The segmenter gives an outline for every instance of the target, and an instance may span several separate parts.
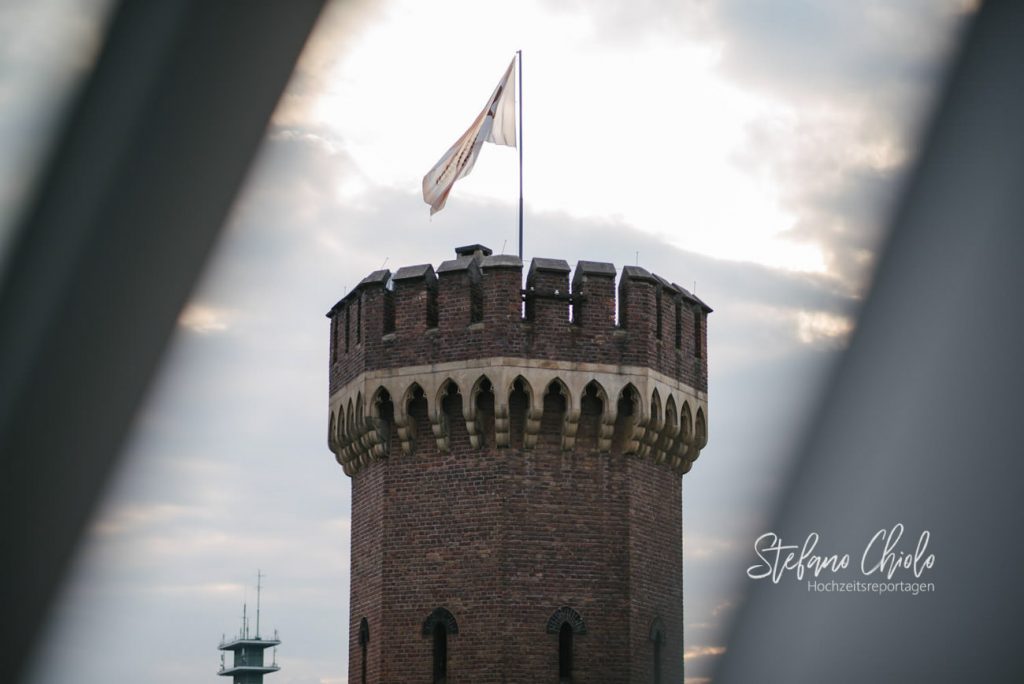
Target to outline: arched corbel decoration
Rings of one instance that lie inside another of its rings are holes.
[[[439,386],[435,398],[433,411],[431,415],[431,423],[438,450],[444,453],[450,450],[451,421],[452,417],[448,415],[448,411],[446,407],[462,395],[458,384],[452,378],[446,378]],[[457,420],[463,420],[462,415],[453,417]]]
[[[429,420],[429,407],[426,400],[426,394],[419,383],[413,382],[406,388],[399,406],[401,413],[397,425],[403,453],[407,455],[411,454],[415,446],[416,439],[419,437],[418,432],[417,415],[414,414],[414,403],[417,407],[416,412],[422,411]]]
[[[540,424],[540,416],[534,409],[534,389],[528,380],[519,374],[508,386],[504,392],[507,397],[508,415],[504,421],[501,416],[496,414],[496,429],[498,445],[503,445],[529,448],[534,445]]]
[[[487,375],[481,375],[473,384],[468,400],[464,404],[463,408],[467,430],[472,448],[479,448],[493,442],[497,429],[496,400],[493,384]],[[507,430],[507,406],[505,417]]]

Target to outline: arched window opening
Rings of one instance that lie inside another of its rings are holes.
[[[572,682],[573,660],[573,629],[569,622],[564,622],[561,626],[559,632],[559,680],[561,684]]]
[[[433,639],[433,680],[434,684],[444,684],[447,680],[447,673],[448,655],[447,640],[448,632],[443,622],[439,621],[434,624],[432,637]]]
[[[585,388],[581,401],[581,410],[577,435],[577,445],[582,448],[597,448],[602,416],[604,408],[600,389],[596,382],[592,381]]]
[[[407,414],[409,417],[410,437],[414,443],[419,435],[429,435],[431,431],[430,421],[428,413],[427,402],[424,392],[420,386],[416,385],[412,392],[407,408]]]
[[[509,414],[510,446],[514,448],[523,448],[526,414],[529,404],[529,396],[521,379],[516,379],[509,397]]]
[[[382,388],[377,395],[377,414],[381,424],[378,432],[383,436],[383,445],[386,453],[390,454],[390,449],[392,437],[392,432],[394,424],[394,406],[390,395],[387,390]]]
[[[485,448],[496,444],[495,432],[495,400],[492,383],[485,377],[480,381],[476,397],[477,422],[480,435],[480,446]]]
[[[580,614],[574,609],[568,606],[563,606],[555,611],[548,619],[546,629],[547,633],[558,636],[559,675],[559,683],[573,682],[574,657],[574,641],[577,635],[583,635],[587,633],[585,622]]]
[[[620,394],[616,409],[616,418],[613,431],[612,448],[613,453],[621,453],[626,451],[628,441],[632,434],[632,430],[636,417],[638,396],[631,386],[626,386]]]
[[[458,442],[468,441],[463,411],[462,398],[458,385],[448,380],[441,403],[441,408],[444,415],[444,430],[449,439],[451,444]]]
[[[423,636],[432,638],[432,681],[436,684],[443,684],[447,683],[448,657],[448,643],[449,635],[458,635],[458,625],[453,615],[446,608],[440,607],[433,610],[424,622],[423,629]]]
[[[543,411],[541,423],[541,437],[547,444],[560,444],[566,408],[566,397],[559,382],[553,380],[549,385],[543,399]]]
[[[360,676],[361,684],[367,684],[367,654],[369,639],[369,628],[367,619],[363,617],[360,622],[359,639],[361,653]]]

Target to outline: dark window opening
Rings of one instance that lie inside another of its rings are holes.
[[[447,646],[447,629],[443,622],[439,621],[433,626],[433,680],[434,684],[444,684],[447,680],[447,663],[448,659]]]
[[[701,358],[702,354],[701,346],[702,338],[702,318],[699,308],[694,310],[694,339],[695,349],[694,356],[697,358]]]
[[[356,301],[356,344],[361,344],[361,329],[362,325],[361,318],[361,308],[362,296],[361,293],[359,297]]]
[[[567,408],[567,395],[563,393],[561,385],[553,380],[549,385],[546,393],[543,398],[543,410],[541,424],[541,438],[545,444],[561,444],[565,415]]]
[[[383,389],[378,393],[377,402],[378,416],[381,422],[379,431],[383,436],[385,453],[389,454],[390,450],[394,420],[394,406],[389,393]]]
[[[483,321],[483,291],[481,282],[478,279],[470,283],[470,322],[475,323]]]
[[[337,332],[338,326],[337,315],[333,315],[331,318],[330,335],[331,333],[331,364],[335,363],[337,360],[337,349],[338,345]]]
[[[635,418],[636,394],[628,385],[621,393],[617,405],[617,410],[612,439],[612,452],[621,453],[625,451],[627,446],[627,439],[631,436]]]
[[[395,316],[394,295],[392,290],[387,290],[384,292],[383,305],[383,334],[395,333]]]
[[[663,331],[662,290],[663,289],[659,287],[656,291],[656,338],[660,340],[662,339]]]
[[[561,626],[559,632],[559,680],[561,684],[569,683],[572,681],[573,659],[573,630],[569,622],[564,622]]]
[[[513,390],[510,394],[509,401],[509,415],[510,445],[514,448],[522,448],[524,440],[526,415],[529,404],[529,397],[526,391],[522,380],[518,379],[513,383]]]
[[[349,307],[346,305],[345,312],[344,324],[345,330],[345,351],[346,355],[349,351],[350,343],[350,316]]]
[[[361,684],[367,684],[367,650],[369,639],[369,628],[367,619],[365,617],[361,619],[359,636],[359,640],[361,652],[360,677]]]
[[[438,299],[437,289],[432,288],[427,289],[426,308],[426,324],[427,328],[436,328],[439,322]]]
[[[662,684],[662,654],[664,638],[660,630],[655,637],[653,647],[653,684]]]
[[[443,434],[450,438],[454,437],[461,439],[466,439],[464,416],[462,406],[462,396],[457,385],[453,382],[449,381],[446,386],[444,395],[441,400],[441,409],[444,416]]]
[[[407,406],[407,414],[410,418],[409,423],[409,436],[414,445],[416,440],[419,435],[429,435],[432,430],[428,413],[427,401],[423,390],[417,385],[412,393],[412,397]]]
[[[600,394],[600,390],[596,382],[592,381],[586,387],[581,402],[581,409],[577,434],[577,445],[583,448],[596,448],[598,444],[604,407]]]
[[[681,349],[682,345],[682,306],[681,302],[677,302],[675,308],[676,323],[675,328],[675,349]]]
[[[492,383],[485,377],[480,383],[476,399],[477,421],[480,443],[481,448],[494,446],[496,442],[495,433],[495,400]]]

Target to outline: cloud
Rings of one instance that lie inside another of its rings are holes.
[[[685,649],[684,654],[684,660],[688,661],[720,656],[726,652],[726,646],[693,646]]]
[[[198,302],[191,302],[184,308],[179,316],[178,325],[185,328],[201,334],[206,334],[225,331],[229,329],[230,320],[234,312],[205,305]]]
[[[311,125],[318,98],[332,86],[331,78],[337,66],[349,53],[358,37],[365,34],[368,28],[384,14],[386,4],[366,0],[334,0],[326,5],[303,50],[294,72],[273,116],[273,122],[278,126],[301,125]]]
[[[794,0],[724,0],[720,2],[663,3],[643,0],[626,8],[614,2],[562,3],[562,10],[587,13],[595,42],[617,44],[624,55],[651,44],[681,43],[706,49],[720,78],[741,90],[753,115],[745,123],[745,136],[734,149],[722,150],[742,174],[759,177],[789,221],[777,238],[779,242],[820,253],[825,271],[838,279],[847,293],[862,297],[874,265],[874,257],[902,177],[914,157],[915,144],[959,32],[977,4],[960,0],[908,0],[898,3],[881,0],[853,3]],[[656,11],[660,21],[648,20]]]

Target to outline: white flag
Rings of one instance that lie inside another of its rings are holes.
[[[432,215],[444,207],[448,195],[455,181],[470,173],[484,141],[507,146],[516,147],[514,87],[513,78],[514,57],[488,102],[469,128],[442,157],[423,179],[422,189],[424,201],[430,205]]]

